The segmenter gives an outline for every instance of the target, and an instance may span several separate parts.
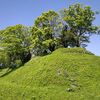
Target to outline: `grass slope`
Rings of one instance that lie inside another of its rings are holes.
[[[3,77],[0,77],[0,100],[100,100],[100,57],[95,56],[88,52],[83,49],[79,48],[67,49],[62,48],[55,51],[51,54],[43,57],[36,57],[31,60],[23,66],[15,70],[10,73],[5,74],[6,69],[2,70],[0,73],[0,75]]]

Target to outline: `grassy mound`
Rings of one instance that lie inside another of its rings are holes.
[[[36,57],[31,60],[23,66],[22,67],[17,69],[10,72],[9,70],[7,73],[7,69],[1,71],[0,74],[1,75],[0,80],[0,100],[6,100],[4,99],[11,100],[21,100],[100,100],[100,57],[95,56],[91,53],[85,50],[86,49],[76,48],[72,48],[64,49],[66,48],[62,48],[55,51],[51,54],[43,57]]]

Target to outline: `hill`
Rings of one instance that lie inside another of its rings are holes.
[[[27,63],[23,66],[14,70],[10,70],[6,69],[0,70],[0,100],[100,100],[100,57],[96,56],[89,52],[84,49],[80,48],[70,48],[64,49],[66,48],[60,48],[49,55],[41,57],[35,57],[33,58]]]

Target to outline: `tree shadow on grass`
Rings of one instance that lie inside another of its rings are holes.
[[[17,68],[8,68],[6,71],[6,72],[1,75],[0,74],[0,78],[1,78],[9,74],[19,68],[21,68],[19,67]]]
[[[24,66],[24,64],[28,62],[30,59],[31,61],[31,55],[30,54],[28,55],[27,56],[24,60],[24,62],[20,65],[22,66],[16,67],[9,67],[6,71],[5,73],[4,71],[4,73],[0,75],[0,78],[5,76],[18,69],[23,66]],[[0,71],[1,72],[2,72],[2,68]],[[27,57],[28,57],[28,58],[27,59]]]

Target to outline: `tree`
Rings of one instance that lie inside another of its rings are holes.
[[[67,26],[67,30],[65,29],[64,31],[63,29],[62,36],[65,35],[66,32],[66,37],[70,35],[67,35],[70,33],[72,34],[70,34],[72,37],[73,34],[73,38],[71,37],[72,38],[73,40],[74,45],[72,46],[80,47],[85,45],[87,44],[83,44],[89,42],[89,38],[92,34],[96,33],[98,28],[97,26],[93,26],[93,24],[92,24],[95,18],[95,16],[96,12],[94,12],[90,9],[92,8],[88,6],[84,6],[80,4],[77,4],[69,6],[69,8],[68,9],[64,9],[61,14],[62,17],[65,22],[65,26]],[[67,40],[67,44],[68,44],[68,40],[70,45],[71,44],[69,40],[69,39],[71,38],[66,38],[64,42],[66,42]]]
[[[55,12],[53,11],[49,11],[45,13],[41,13],[43,14],[35,20],[35,24],[32,30],[33,36],[33,44],[34,52],[35,52],[38,54],[36,55],[47,54],[53,51],[57,48],[58,44],[57,33],[58,35],[57,30],[59,29],[59,25],[62,23],[60,23],[58,17],[59,19],[59,15]]]
[[[17,26],[12,26],[8,27],[4,30],[1,31],[0,34],[1,32],[0,37],[1,37],[0,42],[1,46],[0,44],[0,48],[2,48],[5,53],[6,51],[7,56],[9,57],[9,61],[8,65],[12,67],[13,65],[14,67],[18,65],[16,64],[20,62],[19,66],[20,65],[23,64],[29,60],[30,60],[31,56],[30,50],[29,45],[30,47],[31,35],[30,30],[29,28],[22,25],[15,25]]]

